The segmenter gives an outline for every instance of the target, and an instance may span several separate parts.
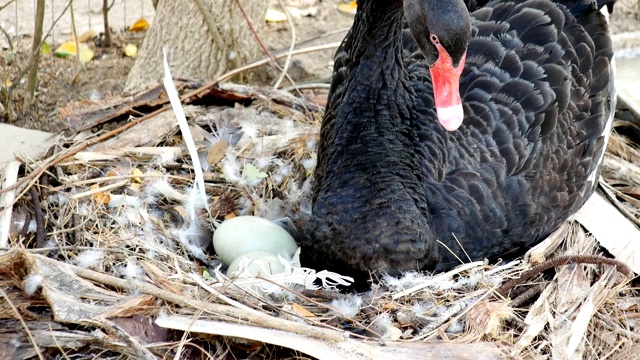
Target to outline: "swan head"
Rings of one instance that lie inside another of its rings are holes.
[[[437,116],[440,123],[447,131],[455,131],[462,123],[464,116],[459,89],[460,78],[465,64],[466,52],[472,34],[470,14],[462,0],[445,1],[439,0],[404,0],[404,6],[405,16],[412,34],[425,57],[430,69]]]

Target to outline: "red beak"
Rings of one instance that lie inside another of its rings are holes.
[[[459,89],[460,76],[464,67],[466,56],[466,51],[457,67],[454,66],[451,57],[441,44],[436,44],[439,55],[437,61],[430,67],[436,111],[439,122],[447,131],[455,131],[462,123],[464,116]]]

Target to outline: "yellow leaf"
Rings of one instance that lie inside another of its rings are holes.
[[[108,192],[100,191],[93,194],[93,198],[97,203],[102,204],[109,204],[110,200],[110,195]],[[90,187],[91,190],[97,190],[100,188],[99,184],[96,184]]]
[[[350,2],[345,4],[345,3],[338,4],[338,10],[346,14],[352,15],[356,15],[355,14],[357,10],[357,5],[356,1],[352,1]]]
[[[136,45],[134,44],[127,44],[125,48],[125,55],[128,57],[134,57],[137,55],[138,49]]]
[[[212,275],[206,267],[202,267],[202,274],[201,276],[205,279],[215,279],[215,276]]]
[[[305,317],[315,317],[315,314],[314,314],[302,306],[296,303],[292,303],[292,307],[295,312],[298,316]]]
[[[262,171],[252,164],[248,163],[246,163],[243,168],[242,177],[250,181],[258,179],[260,179],[268,177],[268,174]]]
[[[226,152],[230,145],[224,140],[220,140],[209,149],[207,153],[207,161],[210,166],[216,165],[225,156]]]
[[[82,48],[80,51],[79,58],[82,63],[87,63],[93,59],[94,54],[92,50],[88,48]]]
[[[133,175],[136,176],[132,178],[133,182],[139,183],[139,184],[143,183],[143,181],[141,177],[137,177],[140,175],[143,175],[142,171],[137,168],[132,168],[130,172],[130,175]]]
[[[51,53],[51,46],[46,42],[45,41],[42,45],[42,54],[45,55],[49,55],[47,54]]]
[[[77,49],[75,41],[69,41],[59,46],[54,52],[55,56],[59,57],[64,58],[71,56],[75,56],[77,52]]]
[[[230,212],[223,217],[225,218],[223,219],[228,220],[237,216],[234,212]]]
[[[265,20],[269,22],[282,22],[287,20],[287,17],[285,13],[281,11],[273,9],[267,9],[266,15],[265,16]]]
[[[150,26],[149,22],[146,19],[142,18],[138,20],[128,29],[128,31],[133,32],[137,32],[144,31],[148,30]]]

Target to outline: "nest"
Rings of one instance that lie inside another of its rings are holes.
[[[41,159],[22,158],[5,169],[3,189],[4,223],[0,261],[2,332],[0,352],[13,359],[73,357],[77,359],[112,358],[319,358],[446,357],[454,359],[531,358],[630,358],[639,352],[640,298],[630,279],[634,274],[625,264],[613,260],[603,244],[576,222],[568,222],[523,258],[497,264],[482,262],[465,264],[445,274],[407,273],[400,279],[374,273],[371,293],[343,294],[334,288],[344,277],[307,271],[303,280],[293,267],[279,277],[227,279],[210,245],[212,232],[218,222],[237,215],[256,215],[279,222],[294,234],[311,210],[309,197],[322,105],[283,93],[233,85],[215,86],[184,83],[179,87],[204,175],[208,204],[200,203],[194,183],[193,163],[164,92],[154,88],[138,96],[72,104],[61,112],[78,134],[58,139]],[[603,167],[604,187],[610,202],[635,221],[640,210],[637,189],[640,184],[639,151],[627,138],[613,133]],[[327,280],[322,287],[308,278]]]

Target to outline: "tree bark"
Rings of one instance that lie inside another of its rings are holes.
[[[164,73],[162,63],[164,47],[167,51],[167,56],[173,77],[205,81],[216,78],[227,71],[254,60],[258,54],[259,44],[252,33],[235,0],[189,0],[173,1],[161,0],[158,4],[154,22],[146,37],[133,67],[129,74],[125,88],[125,92],[136,92],[160,80]],[[269,2],[262,0],[242,0],[241,3],[247,15],[259,33],[263,26],[265,13]]]
[[[104,40],[103,45],[106,49],[107,48],[111,47],[111,39],[109,23],[109,17],[108,13],[110,8],[108,2],[109,4],[109,0],[103,0],[103,5],[102,9],[104,26]]]

